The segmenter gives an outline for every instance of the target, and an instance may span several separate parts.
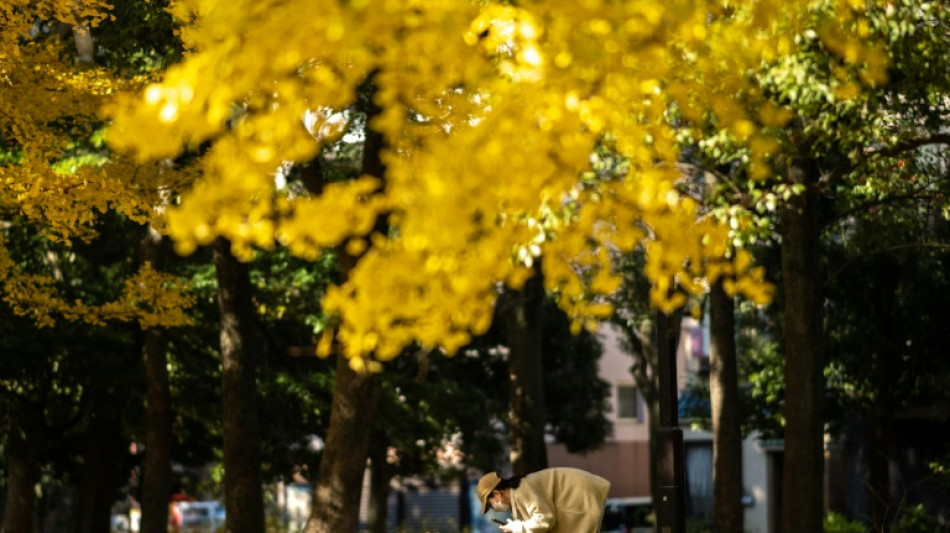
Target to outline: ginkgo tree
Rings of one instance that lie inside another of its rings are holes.
[[[161,271],[155,261],[136,261],[133,255],[120,262],[117,276],[82,276],[73,267],[88,259],[76,244],[108,239],[113,252],[123,249],[117,234],[97,235],[108,211],[119,212],[121,219],[161,226],[163,204],[177,183],[190,180],[188,172],[162,163],[140,164],[107,151],[102,138],[103,119],[97,112],[117,91],[138,91],[145,78],[119,76],[95,63],[92,34],[105,19],[113,19],[111,4],[101,1],[14,1],[0,3],[0,295],[3,314],[15,313],[31,320],[19,321],[47,331],[23,331],[15,342],[31,358],[57,366],[49,351],[21,340],[32,338],[63,338],[67,331],[84,332],[87,339],[112,330],[113,322],[130,322],[147,331],[184,324],[191,320],[187,309],[195,302],[182,281]],[[7,506],[1,530],[32,530],[34,490],[39,474],[36,454],[17,455],[12,452],[18,436],[32,436],[29,408],[19,409],[33,400],[21,398],[11,417],[4,419],[4,436],[11,438],[10,468],[22,473],[6,485]],[[37,244],[26,251],[16,241],[23,230],[35,235]],[[61,350],[55,355],[80,361],[80,350]],[[20,449],[33,450],[36,444],[27,437]],[[17,382],[4,381],[5,390],[17,390]],[[154,498],[163,512],[167,508],[165,498]],[[36,390],[56,386],[41,379]],[[166,369],[165,359],[152,368]],[[160,458],[157,446],[149,458]],[[167,521],[159,515],[162,529]]]
[[[518,290],[540,262],[544,284],[581,329],[611,314],[606,298],[622,281],[611,265],[612,252],[643,249],[653,304],[668,313],[721,277],[727,290],[764,304],[771,291],[747,253],[729,248],[729,227],[700,212],[699,202],[678,190],[680,156],[671,108],[687,121],[715,117],[715,125],[748,148],[750,176],[765,179],[778,144],[769,129],[784,125],[790,114],[770,101],[753,79],[757,68],[792,53],[806,25],[849,66],[842,93],[859,93],[862,79],[881,79],[886,60],[860,25],[865,2],[835,1],[813,18],[813,2],[683,0],[471,2],[441,0],[318,2],[298,0],[183,0],[173,5],[189,55],[137,98],[120,98],[110,110],[112,147],[134,149],[140,160],[175,157],[185,151],[202,153],[202,175],[168,214],[168,229],[181,254],[225,236],[243,259],[280,244],[301,257],[315,258],[331,247],[351,256],[353,268],[322,298],[323,309],[336,317],[325,329],[317,353],[328,354],[338,345],[354,370],[377,369],[412,343],[452,353],[488,328],[502,283]],[[383,141],[383,173],[330,183],[307,193],[283,185],[280,169],[313,160],[323,148],[339,141],[361,89],[372,85],[376,108],[368,125]],[[602,176],[590,170],[595,147],[618,153],[625,165],[621,175]],[[337,502],[332,486],[317,485],[315,496]],[[331,523],[307,531],[335,531]]]
[[[92,239],[97,215],[112,208],[139,222],[161,219],[155,209],[162,204],[160,183],[170,187],[188,173],[166,172],[161,165],[136,165],[131,159],[101,155],[101,119],[96,113],[116,92],[137,90],[143,79],[123,79],[112,76],[107,70],[75,62],[76,52],[67,52],[69,43],[57,37],[59,33],[86,34],[108,16],[108,3],[97,0],[81,2],[27,2],[18,0],[0,5],[0,153],[5,154],[0,165],[0,216],[7,224],[20,216],[38,225],[51,240]],[[126,282],[126,291],[114,301],[98,304],[68,300],[60,295],[53,276],[24,270],[7,251],[0,232],[0,279],[4,300],[16,312],[32,317],[39,326],[52,326],[58,317],[98,324],[106,320],[139,321],[143,327],[176,325],[188,321],[183,311],[191,304],[180,283],[146,265]]]
[[[305,258],[342,243],[359,260],[346,281],[328,292],[322,304],[339,317],[338,338],[355,368],[374,367],[414,341],[452,353],[488,325],[499,282],[518,288],[542,255],[545,284],[580,326],[608,315],[609,307],[599,297],[616,289],[620,280],[610,266],[609,251],[646,247],[654,303],[666,311],[683,304],[684,296],[672,287],[702,291],[701,278],[730,277],[729,288],[764,303],[768,286],[743,252],[728,256],[726,227],[697,213],[696,202],[676,191],[678,148],[666,115],[673,103],[685,113],[716,113],[721,126],[749,144],[763,174],[773,145],[760,127],[782,124],[783,113],[754,90],[746,75],[750,67],[788,52],[807,3],[778,5],[767,2],[529,2],[516,4],[484,2],[181,2],[174,5],[175,13],[187,23],[181,35],[193,52],[136,100],[118,102],[109,138],[116,148],[134,148],[141,159],[170,157],[205,144],[204,175],[169,214],[169,231],[183,254],[224,235],[239,255],[250,259],[253,249],[284,245]],[[371,78],[381,112],[370,125],[386,138],[386,175],[329,184],[320,195],[301,195],[279,187],[274,173],[287,162],[305,162],[339,137],[338,115],[354,102],[357,87]],[[627,158],[629,169],[619,180],[584,180],[593,147],[604,143]],[[856,36],[852,60],[870,70],[882,68],[873,51]],[[844,4],[825,21],[829,29],[841,18],[860,16],[860,7]],[[375,219],[388,216],[388,234],[373,232]],[[730,98],[745,88],[750,106],[737,106]]]
[[[821,9],[835,10],[834,3],[816,3],[816,19],[794,36],[796,52],[767,63],[755,75],[760,90],[793,117],[776,138],[776,171],[766,179],[757,179],[755,164],[748,156],[748,147],[706,117],[690,117],[689,126],[697,129],[683,134],[695,143],[687,153],[703,161],[720,192],[706,195],[706,200],[732,222],[737,244],[780,243],[782,262],[775,267],[782,285],[779,331],[782,338],[783,374],[787,391],[782,412],[785,470],[782,513],[785,531],[815,530],[821,527],[824,452],[822,446],[827,420],[824,409],[825,332],[830,319],[825,313],[834,306],[830,278],[823,278],[828,248],[822,245],[832,207],[850,204],[905,199],[930,190],[923,186],[913,195],[896,192],[918,189],[899,169],[915,149],[948,142],[941,133],[946,115],[946,5],[909,0],[868,5],[863,15],[841,20],[850,30],[833,32],[822,23]],[[849,37],[864,35],[875,43],[863,51]],[[723,465],[737,477],[739,462],[727,460]],[[712,326],[713,366],[716,370],[715,330]],[[887,70],[864,67],[864,63],[887,64]],[[730,475],[722,475],[717,464],[716,487]],[[838,242],[843,236],[833,232],[825,242]],[[716,521],[729,513],[717,505]],[[725,444],[717,435],[716,447]],[[855,225],[852,212],[846,220]]]

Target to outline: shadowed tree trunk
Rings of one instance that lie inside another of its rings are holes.
[[[889,472],[891,455],[890,440],[890,428],[892,423],[891,406],[885,405],[880,401],[876,401],[870,417],[870,428],[871,432],[868,449],[868,483],[870,511],[870,529],[876,533],[887,533],[891,528],[894,511],[891,506],[890,489],[890,476]]]
[[[782,278],[784,286],[784,321],[783,340],[786,370],[785,375],[785,443],[783,473],[782,532],[787,533],[821,531],[823,515],[823,411],[824,395],[821,290],[819,266],[819,194],[816,188],[819,172],[815,160],[795,156],[785,163],[787,183],[804,185],[805,192],[791,197],[783,207],[781,215],[782,261]]]
[[[29,533],[33,531],[33,522],[36,500],[34,487],[39,480],[40,470],[38,451],[38,444],[41,438],[42,420],[40,410],[24,401],[19,409],[15,409],[10,415],[10,425],[6,441],[7,470],[6,491],[3,520],[0,533]]]
[[[881,262],[875,283],[869,289],[875,295],[872,301],[873,311],[867,314],[878,318],[879,329],[878,344],[867,357],[875,390],[868,415],[871,434],[868,443],[868,482],[871,530],[877,533],[889,533],[896,511],[892,505],[890,490],[890,467],[893,454],[891,447],[891,430],[895,410],[901,403],[900,395],[895,390],[895,377],[900,375],[902,370],[901,343],[905,337],[895,324],[900,324],[899,311],[900,275],[896,264],[886,259]]]
[[[171,494],[172,477],[171,466],[171,422],[172,418],[167,355],[163,333],[161,328],[147,328],[144,333],[142,354],[146,373],[146,399],[147,403],[145,441],[146,450],[142,486],[142,512],[140,526],[140,533],[166,533],[168,520],[168,504]],[[162,246],[162,235],[150,225],[140,244],[140,252],[143,262],[149,262],[157,272],[163,268]]]
[[[111,505],[116,485],[114,461],[118,453],[116,446],[119,438],[118,421],[112,412],[113,406],[106,403],[100,403],[93,415],[86,432],[79,503],[77,531],[81,533],[91,533],[110,530]],[[83,65],[92,65],[95,54],[95,43],[87,24],[77,24],[72,30],[78,62]],[[83,1],[72,1],[73,13],[78,13],[82,8]],[[152,533],[147,530],[141,530],[145,533]]]
[[[388,496],[390,491],[389,484],[392,478],[391,469],[387,463],[388,441],[383,431],[379,431],[374,434],[370,448],[369,457],[371,466],[370,473],[370,499],[368,509],[367,523],[370,533],[387,533],[388,510],[387,506]]]
[[[715,533],[743,533],[742,484],[742,442],[740,422],[737,356],[736,352],[734,304],[733,298],[727,295],[720,280],[713,285],[710,295],[710,337],[711,343],[710,366],[710,388],[713,434],[714,528]]]
[[[313,497],[313,510],[305,529],[305,533],[355,533],[357,529],[363,474],[366,468],[371,431],[381,389],[379,375],[359,375],[351,369],[346,358],[338,356],[329,430],[321,459]]]
[[[509,418],[510,460],[514,475],[521,475],[547,468],[547,458],[544,431],[545,412],[543,391],[541,338],[543,301],[545,294],[540,264],[535,266],[535,274],[520,291],[506,290],[504,300],[500,304],[502,317],[504,321],[509,352]]]
[[[260,440],[257,399],[256,374],[263,348],[254,321],[251,286],[247,267],[232,256],[229,241],[219,238],[214,242],[214,261],[218,285],[218,297],[221,319],[220,339],[222,368],[223,454],[225,503],[227,516],[225,533],[262,533],[264,529],[263,496],[262,488]]]
[[[118,420],[115,414],[113,402],[100,400],[86,431],[78,509],[79,519],[77,533],[98,533],[110,530],[111,507],[114,500],[117,487],[118,474],[115,459],[120,456],[122,439]]]

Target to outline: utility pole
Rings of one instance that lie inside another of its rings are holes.
[[[685,533],[685,482],[683,432],[678,426],[678,391],[676,357],[678,335],[673,318],[678,316],[676,312],[669,316],[657,310],[656,330],[657,340],[658,372],[659,421],[655,438],[656,446],[656,467],[657,481],[653,501],[656,512],[656,533]]]

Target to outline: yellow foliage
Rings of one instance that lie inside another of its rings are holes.
[[[771,291],[758,270],[729,255],[728,228],[700,216],[695,202],[676,193],[678,147],[666,114],[674,106],[689,118],[714,113],[725,130],[748,142],[759,176],[768,175],[768,159],[777,147],[759,128],[785,124],[787,113],[766,103],[750,81],[763,63],[789,53],[811,5],[809,1],[748,0],[724,3],[714,0],[559,0],[518,2],[447,0],[316,2],[309,0],[180,0],[174,12],[189,24],[182,33],[193,53],[135,100],[116,105],[110,143],[119,148],[134,148],[140,160],[170,156],[212,139],[202,178],[169,216],[170,230],[182,253],[224,235],[246,259],[253,248],[284,244],[299,256],[314,258],[323,249],[358,237],[350,253],[363,254],[344,283],[327,291],[322,305],[339,318],[339,342],[354,366],[368,369],[370,356],[386,361],[412,341],[451,353],[488,326],[500,282],[519,287],[540,257],[547,289],[561,292],[560,302],[581,327],[611,311],[597,299],[618,287],[609,252],[645,247],[654,304],[667,312],[684,304],[686,296],[673,285],[698,293],[719,275],[731,279],[730,288],[763,303]],[[305,162],[339,135],[311,135],[302,119],[309,114],[327,116],[353,103],[358,85],[372,76],[381,112],[370,125],[386,138],[386,175],[330,187],[319,197],[290,197],[275,188],[274,172],[284,162]],[[581,179],[590,172],[590,154],[598,143],[609,145],[629,162],[626,175],[594,183]],[[373,222],[380,213],[389,214],[390,235],[372,235]],[[854,61],[871,62],[875,54],[858,46]],[[319,351],[329,353],[331,340],[323,339]]]
[[[97,112],[118,93],[140,91],[143,79],[117,79],[101,68],[73,64],[58,38],[30,38],[35,21],[56,19],[69,27],[93,28],[106,18],[111,7],[102,0],[5,0],[0,3],[0,138],[4,143],[2,148],[18,155],[14,162],[0,164],[0,208],[3,212],[26,216],[54,240],[88,239],[94,236],[93,226],[99,214],[109,210],[119,211],[136,221],[162,227],[161,207],[168,190],[179,189],[194,178],[189,172],[175,171],[160,163],[136,164],[127,157],[94,158],[69,164],[69,142],[92,133],[90,125],[102,121]],[[59,296],[53,278],[22,272],[8,254],[0,236],[0,282],[3,300],[17,313],[32,317],[39,326],[52,326],[57,317],[95,324],[108,320],[138,321],[142,327],[182,325],[189,320],[183,313],[193,304],[186,288],[146,267],[127,281],[125,291],[119,300],[103,305],[89,305],[80,301],[68,301]]]
[[[71,321],[80,321],[94,325],[102,325],[106,320],[137,321],[143,329],[151,327],[170,327],[190,324],[192,319],[186,312],[196,301],[188,286],[175,278],[155,271],[147,264],[125,282],[125,287],[119,299],[100,305],[89,305],[79,301],[67,301],[57,295],[55,280],[50,277],[23,273],[7,254],[0,238],[0,284],[4,300],[17,314],[32,318],[38,327],[53,327],[58,316]]]

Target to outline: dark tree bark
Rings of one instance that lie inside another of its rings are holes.
[[[710,295],[710,336],[711,344],[710,367],[710,389],[713,433],[714,525],[715,533],[743,533],[742,486],[742,442],[740,422],[738,376],[735,330],[734,300],[724,292],[721,279],[713,285]]]
[[[803,194],[793,195],[783,207],[781,215],[782,261],[782,278],[784,286],[784,319],[783,342],[786,365],[785,434],[782,509],[782,532],[787,533],[822,530],[823,508],[823,411],[824,397],[821,289],[819,266],[819,241],[820,233],[818,180],[819,170],[815,160],[793,156],[784,167],[788,183],[805,185]]]
[[[36,501],[34,488],[39,479],[40,471],[38,448],[42,430],[42,417],[39,409],[24,402],[23,406],[12,413],[9,430],[7,434],[7,465],[6,494],[3,520],[0,533],[29,533],[33,531],[33,522]]]
[[[370,499],[368,509],[367,523],[370,533],[387,533],[387,503],[390,490],[389,484],[392,477],[391,469],[387,463],[388,441],[382,432],[377,432],[373,437],[370,448],[369,457],[371,466],[370,471]]]
[[[111,507],[114,500],[117,487],[118,475],[115,458],[120,456],[122,439],[118,420],[114,412],[114,406],[108,401],[100,401],[98,407],[92,417],[85,435],[85,446],[81,479],[78,510],[79,516],[78,533],[98,533],[110,530]]]
[[[871,432],[868,449],[868,483],[870,510],[870,529],[876,533],[887,533],[891,528],[891,522],[894,517],[894,510],[891,505],[890,490],[890,476],[889,472],[891,455],[890,442],[890,430],[893,419],[890,406],[876,402],[871,418],[870,428]]]
[[[146,399],[147,405],[145,439],[146,450],[142,486],[142,512],[140,526],[141,533],[167,533],[168,503],[170,499],[172,482],[171,461],[171,425],[172,417],[167,355],[163,331],[159,328],[149,328],[144,332],[142,353],[146,376]],[[162,235],[150,225],[140,244],[140,252],[143,262],[149,262],[154,270],[161,270],[163,266],[162,245]]]
[[[305,533],[355,533],[357,529],[363,474],[366,468],[372,424],[378,404],[381,389],[379,375],[360,375],[352,370],[346,357],[338,356],[329,430],[321,459],[313,497],[313,510],[305,529]]]
[[[505,325],[509,354],[509,418],[510,460],[514,475],[521,475],[547,468],[547,458],[544,431],[545,412],[543,391],[541,338],[542,324],[542,312],[545,293],[540,265],[536,265],[534,275],[520,291],[507,290],[500,309]]]
[[[877,346],[867,356],[876,393],[871,401],[868,417],[871,434],[868,440],[868,482],[871,530],[877,533],[889,533],[897,509],[892,504],[890,486],[890,469],[893,452],[891,445],[891,431],[895,411],[902,403],[901,398],[894,385],[895,376],[901,375],[903,362],[901,345],[905,337],[899,329],[900,324],[898,295],[900,291],[900,275],[898,267],[891,261],[886,259],[881,262],[876,281],[870,289],[874,296],[871,304],[873,311],[869,315],[877,318],[878,330],[876,337],[878,341]]]
[[[263,533],[264,523],[259,422],[256,375],[263,348],[254,320],[251,285],[247,268],[231,254],[229,242],[219,237],[214,244],[214,261],[218,285],[218,297],[221,319],[220,339],[222,367],[223,451],[225,504],[227,514],[226,533]]]

